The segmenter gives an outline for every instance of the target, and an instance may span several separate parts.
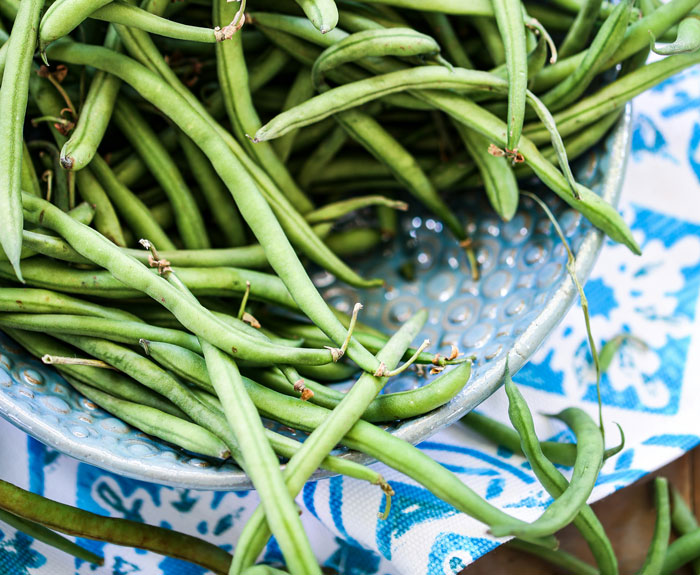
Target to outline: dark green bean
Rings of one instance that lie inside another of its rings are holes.
[[[22,248],[22,237],[23,219],[21,207],[21,182],[23,146],[23,129],[28,97],[29,79],[32,67],[32,60],[36,43],[36,37],[43,0],[26,0],[20,4],[7,45],[5,60],[5,67],[13,72],[4,75],[0,88],[0,139],[3,143],[0,153],[0,245],[8,258],[17,276],[21,280],[20,260]]]
[[[250,70],[248,76],[248,83],[251,94],[256,94],[282,71],[288,66],[290,59],[289,55],[285,52],[273,46],[251,64]]]
[[[496,67],[505,63],[506,57],[505,48],[497,26],[495,22],[492,18],[479,16],[472,19],[475,27],[483,43],[486,48],[485,52],[487,53],[490,60]]]
[[[180,559],[199,565],[220,575],[225,575],[232,557],[227,552],[208,542],[173,530],[119,518],[105,517],[65,505],[21,489],[7,482],[0,480],[0,508],[15,515],[42,525],[56,531],[89,539],[104,541],[119,545],[149,550],[155,553]]]
[[[134,105],[127,104],[125,100],[117,100],[114,110],[114,118],[121,131],[140,155],[167,195],[174,209],[178,230],[187,249],[205,249],[210,247],[204,222],[194,199],[175,162],[160,143],[156,135]]]
[[[323,139],[312,153],[308,155],[297,176],[299,183],[302,188],[307,189],[317,179],[323,174],[327,165],[332,161],[348,140],[348,135],[344,127],[338,126]],[[285,138],[299,130],[293,130],[281,138]]]
[[[6,511],[0,509],[0,521],[8,524],[18,530],[38,541],[40,541],[84,561],[97,565],[104,565],[104,558],[95,554],[45,527],[43,525],[24,519]]]
[[[531,465],[536,476],[550,495],[555,498],[559,497],[567,490],[569,483],[550,461],[545,457],[537,439],[531,414],[524,399],[507,373],[505,385],[509,400],[509,416],[520,437],[522,449]],[[612,575],[618,573],[617,561],[611,545],[600,523],[591,508],[584,504],[580,509],[573,522],[586,541],[597,563],[602,575]]]
[[[88,165],[97,152],[98,147],[103,138],[112,115],[112,111],[118,94],[121,83],[119,79],[105,72],[98,72],[94,77],[79,113],[75,127],[70,136],[61,149],[61,163],[64,169],[78,171]],[[107,48],[119,50],[120,44],[116,31],[113,26],[109,26],[104,44]]]
[[[181,135],[179,139],[181,147],[186,157],[193,175],[208,205],[210,214],[224,236],[228,245],[233,247],[246,245],[246,237],[244,225],[229,192],[214,170],[210,162],[197,146],[186,136]],[[160,245],[157,241],[153,240],[156,245]]]
[[[452,24],[447,16],[441,13],[427,13],[425,17],[449,57],[456,66],[464,68],[474,68]]]
[[[671,486],[671,499],[672,503],[671,522],[674,529],[678,534],[682,536],[698,530],[698,523],[691,509],[689,508],[680,492],[675,488]],[[700,559],[694,559],[691,564],[694,575],[700,574]]]
[[[668,481],[664,478],[660,477],[656,477],[654,481],[655,499],[655,504],[657,511],[657,518],[655,524],[654,533],[648,549],[644,564],[637,573],[640,575],[655,575],[660,573],[665,561],[665,557],[667,553],[671,528],[670,509]]]
[[[69,190],[67,176],[60,163],[60,153],[57,147],[49,141],[41,140],[33,140],[28,143],[29,151],[40,150],[39,157],[44,162],[44,167],[52,173],[51,180],[49,187],[52,193],[49,199],[60,209],[67,212],[71,208],[69,196]]]
[[[230,455],[228,449],[224,443],[210,432],[200,426],[153,408],[117,398],[67,376],[67,381],[81,394],[111,414],[145,433],[181,447],[192,452],[222,459],[227,459]]]
[[[41,187],[35,171],[32,159],[26,144],[23,142],[21,173],[21,185],[23,190],[38,197],[42,197]],[[0,79],[2,73],[0,70]]]

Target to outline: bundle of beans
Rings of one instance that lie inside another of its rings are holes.
[[[516,212],[520,180],[536,177],[612,239],[640,251],[618,211],[574,179],[568,161],[599,141],[615,122],[628,99],[700,60],[696,0],[643,3],[641,12],[628,0],[612,5],[596,0],[557,0],[545,6],[517,0],[352,1],[310,0],[226,4],[223,0],[147,0],[139,7],[129,0],[0,0],[0,279],[0,328],[60,372],[86,397],[141,430],[198,454],[235,460],[249,476],[263,502],[238,541],[230,573],[257,572],[252,563],[273,533],[293,574],[320,573],[292,500],[318,466],[378,484],[390,498],[392,488],[373,470],[329,455],[337,443],[363,452],[409,475],[446,501],[503,534],[516,535],[530,547],[555,548],[554,532],[577,517],[593,539],[607,540],[584,506],[604,456],[601,433],[579,411],[560,416],[575,432],[595,439],[585,449],[567,451],[568,462],[584,459],[587,471],[568,497],[564,478],[547,478],[564,502],[537,525],[527,526],[481,499],[453,474],[411,446],[372,424],[421,415],[449,401],[469,381],[470,363],[455,349],[447,358],[409,347],[428,317],[422,310],[390,338],[357,321],[358,305],[350,318],[327,307],[299,258],[308,260],[351,286],[381,289],[382,279],[363,278],[343,259],[358,249],[370,249],[397,230],[394,211],[416,201],[445,223],[478,277],[478,269],[464,224],[445,203],[444,192],[482,185],[494,210],[506,221]],[[422,389],[377,397],[388,379],[414,364],[429,364],[442,375]],[[303,444],[264,428],[261,416],[311,434]],[[171,553],[214,567],[199,546],[178,539]],[[301,375],[329,381],[345,378],[360,372],[347,395]],[[362,226],[346,230],[337,226],[358,209],[370,214]],[[666,57],[647,66],[650,36],[673,42],[651,46]],[[34,524],[42,517],[2,502],[0,506]],[[605,544],[598,559],[609,573],[615,561]],[[360,195],[370,187],[383,195]],[[223,558],[211,556],[219,572]]]

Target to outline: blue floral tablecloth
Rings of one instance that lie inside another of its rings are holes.
[[[628,438],[624,450],[605,464],[592,499],[599,499],[675,459],[700,442],[700,328],[696,316],[700,286],[700,68],[695,68],[658,86],[635,100],[632,148],[622,198],[622,210],[644,252],[637,258],[623,247],[608,242],[586,286],[595,338],[602,343],[625,331],[643,339],[648,347],[624,344],[601,381],[609,446],[619,441],[613,422],[621,423]],[[361,482],[339,477],[307,484],[298,499],[315,552],[323,565],[343,575],[453,575],[498,545],[481,524],[460,513],[405,477],[377,464],[397,492],[387,521],[376,518],[383,499],[380,491]],[[0,421],[0,477],[46,496],[97,513],[160,525],[197,535],[229,550],[258,502],[255,492],[227,493],[174,489],[123,478],[75,460],[37,442],[4,421]],[[525,520],[534,520],[551,500],[522,458],[489,444],[457,424],[421,444],[420,448],[450,469],[493,504]],[[576,305],[516,378],[532,410],[551,412],[574,404],[596,413],[594,377],[580,310]],[[11,575],[206,575],[204,569],[149,553],[81,540],[81,544],[106,556],[104,567],[96,568],[54,550],[0,523],[0,573]],[[536,415],[537,431],[542,439],[571,440],[562,424]],[[501,390],[478,409],[499,420],[507,421],[507,401]],[[273,540],[263,558],[272,562],[282,559]]]

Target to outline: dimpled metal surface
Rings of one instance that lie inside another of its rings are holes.
[[[512,372],[521,367],[563,316],[577,295],[566,269],[566,253],[544,213],[529,199],[523,198],[517,214],[509,223],[501,222],[483,203],[482,194],[468,193],[455,204],[474,241],[482,278],[473,282],[462,251],[448,232],[444,232],[440,222],[412,211],[401,218],[401,232],[392,245],[354,264],[365,277],[382,277],[388,288],[357,292],[323,271],[312,277],[328,302],[348,312],[357,300],[364,304],[360,320],[391,334],[420,307],[430,308],[429,320],[417,341],[427,338],[434,342],[429,351],[449,354],[453,342],[463,354],[476,356],[471,381],[450,403],[426,415],[386,427],[389,431],[413,443],[427,438],[480,403],[499,387],[507,358]],[[122,475],[169,485],[203,489],[251,489],[249,478],[234,465],[205,460],[145,435],[107,414],[73,390],[52,368],[31,357],[13,341],[0,332],[0,414],[35,438],[79,459]],[[630,125],[630,106],[606,140],[574,164],[577,179],[616,205],[624,174]],[[578,277],[586,279],[605,240],[585,219],[550,193],[544,196],[576,252]],[[413,370],[391,380],[384,391],[402,391],[425,384],[431,377],[420,377]],[[303,433],[269,424],[288,435],[303,439]],[[364,463],[369,459],[358,453],[341,454]],[[315,477],[329,475],[319,471]]]

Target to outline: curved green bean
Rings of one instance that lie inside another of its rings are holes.
[[[93,553],[38,523],[24,519],[6,511],[0,509],[0,521],[6,523],[36,540],[69,554],[84,561],[97,565],[104,565],[104,558]]]
[[[175,162],[159,141],[157,136],[136,108],[124,100],[117,100],[114,110],[114,118],[121,131],[140,155],[153,175],[163,188],[174,209],[177,227],[186,248],[193,249],[205,249],[210,247],[205,225],[196,203]]]
[[[665,55],[681,54],[685,53],[694,52],[700,49],[700,17],[696,14],[692,14],[679,23],[677,36],[675,41],[666,45],[660,46],[655,42],[652,49],[656,54]]]
[[[0,480],[0,508],[15,515],[40,524],[56,531],[89,539],[105,541],[118,545],[149,550],[155,553],[184,560],[211,570],[219,575],[224,575],[227,571],[231,558],[229,554],[215,545],[194,537],[169,529],[140,523],[124,519],[101,516],[47,499],[39,495],[21,489],[7,482]]]
[[[334,0],[294,0],[302,9],[307,17],[311,22],[322,34],[326,34],[335,28],[338,22],[339,17],[337,8]]]
[[[227,39],[223,30],[187,25],[158,16],[122,0],[113,0],[107,4],[90,13],[89,17],[95,19],[136,28],[150,33],[175,39],[206,43],[217,43]]]
[[[567,490],[569,483],[550,461],[544,456],[535,432],[533,420],[527,404],[509,375],[506,374],[505,386],[509,401],[508,413],[512,423],[519,435],[522,449],[531,465],[536,476],[550,495],[556,499]],[[609,540],[605,534],[603,528],[591,508],[584,503],[573,520],[574,524],[586,541],[594,557],[602,575],[616,575],[618,571],[617,560]]]
[[[65,169],[76,171],[81,170],[88,165],[96,154],[108,126],[121,83],[119,79],[103,71],[95,74],[83,104],[80,109],[78,119],[72,133],[61,149],[61,164]],[[114,27],[109,26],[105,40],[104,46],[118,51],[120,43]]]
[[[698,523],[691,509],[689,508],[680,492],[672,486],[670,490],[672,504],[671,521],[673,528],[678,534],[682,536],[698,529]],[[692,561],[692,567],[694,575],[700,574],[700,559],[696,559]]]
[[[660,477],[656,477],[654,481],[655,499],[655,504],[657,511],[657,518],[655,524],[654,533],[648,549],[644,564],[637,573],[640,575],[654,575],[660,573],[664,565],[668,547],[671,528],[669,493],[668,481],[664,478]]]
[[[320,208],[306,214],[306,220],[312,224],[321,223],[327,221],[334,221],[348,214],[368,207],[377,206],[383,206],[398,210],[405,211],[409,208],[405,202],[394,200],[385,196],[377,195],[369,195],[367,196],[361,196],[327,204]]]
[[[12,70],[12,74],[4,74],[0,89],[0,139],[3,143],[0,153],[0,244],[12,266],[18,279],[22,280],[20,265],[22,242],[23,217],[21,207],[21,182],[23,147],[23,129],[28,97],[29,81],[36,42],[36,37],[43,0],[26,0],[20,4],[10,37],[6,44],[5,68]]]
[[[210,432],[200,426],[151,407],[120,399],[81,382],[66,375],[66,380],[81,394],[102,408],[125,422],[149,435],[176,445],[192,452],[222,459],[227,459],[230,455],[228,449],[224,443]]]
[[[69,34],[96,10],[112,2],[112,0],[56,0],[46,11],[42,18],[38,28],[39,42],[39,48],[45,58],[44,52],[49,44]]]
[[[663,564],[661,572],[664,575],[669,575],[687,563],[700,559],[700,529],[696,529],[683,535],[674,541],[669,546]]]

